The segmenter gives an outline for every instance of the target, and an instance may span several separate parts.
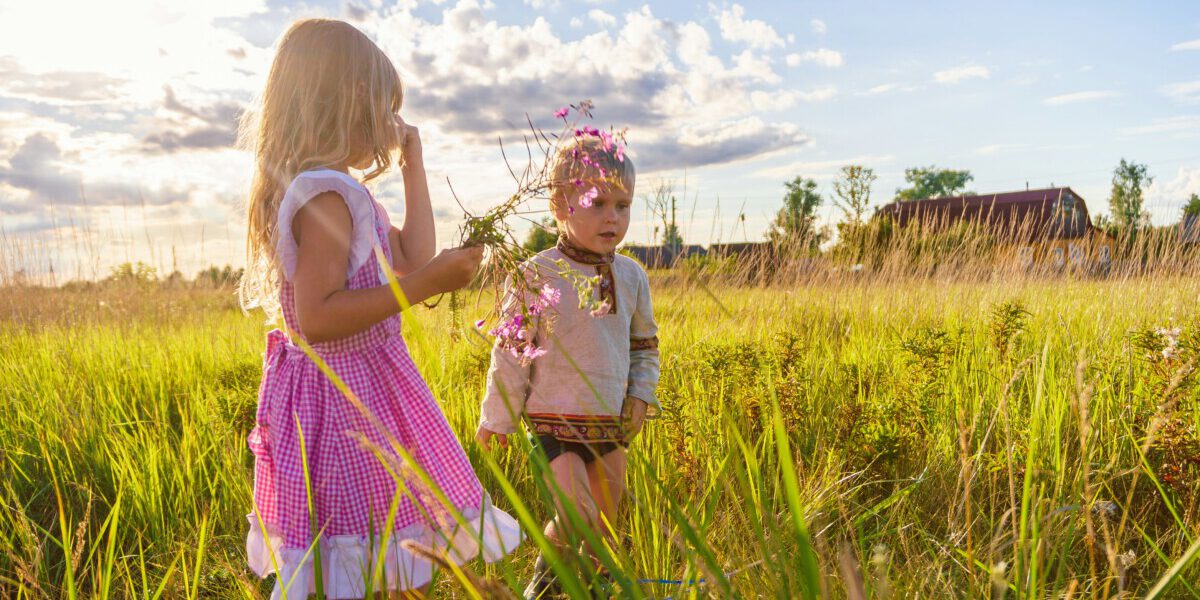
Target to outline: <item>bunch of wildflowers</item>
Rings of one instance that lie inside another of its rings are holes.
[[[624,162],[625,131],[601,130],[582,121],[592,118],[593,103],[585,100],[556,110],[554,117],[563,124],[557,135],[547,135],[529,119],[530,133],[525,136],[528,159],[523,169],[515,170],[501,144],[502,154],[518,189],[503,202],[480,215],[467,213],[459,234],[463,245],[483,245],[489,250],[489,259],[480,275],[483,286],[493,288],[495,301],[488,316],[476,322],[476,328],[493,336],[514,356],[526,364],[544,354],[546,350],[535,345],[533,327],[538,322],[548,332],[553,328],[555,308],[560,300],[560,293],[537,267],[521,266],[534,254],[522,247],[510,227],[510,220],[543,210],[557,189],[573,185],[578,191],[578,206],[589,208],[604,186],[624,185],[616,173],[609,172],[588,148],[598,148]],[[610,308],[594,298],[598,278],[582,276],[561,261],[554,266],[572,285],[580,297],[581,306],[595,316],[606,314]],[[555,160],[565,157],[572,162],[566,178],[555,167]],[[487,329],[488,321],[495,319],[496,325]],[[505,281],[512,287],[505,292]],[[568,205],[572,215],[576,207]],[[457,304],[452,294],[452,306]]]
[[[573,269],[565,261],[557,260],[556,265],[560,269],[559,274],[570,283],[577,293],[579,301],[579,309],[588,311],[593,317],[605,316],[612,308],[607,300],[599,300],[595,292],[600,283],[601,275],[586,276]]]
[[[1182,330],[1179,326],[1172,328],[1157,328],[1156,333],[1162,338],[1163,346],[1161,353],[1163,359],[1169,360],[1177,354],[1179,350],[1179,340]]]

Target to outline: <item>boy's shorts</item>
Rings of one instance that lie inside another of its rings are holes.
[[[589,464],[597,458],[619,449],[628,449],[628,443],[610,441],[602,442],[564,441],[549,435],[537,435],[534,441],[535,447],[540,447],[545,454],[548,463],[552,461],[559,456],[566,453],[571,453],[580,457],[585,464]]]

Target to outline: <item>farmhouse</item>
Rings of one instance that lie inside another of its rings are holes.
[[[773,255],[772,245],[768,242],[740,242],[736,243],[722,243],[712,244],[709,249],[709,255],[722,258],[729,257],[737,257],[740,261],[747,262],[757,261],[762,262],[769,261]]]
[[[662,245],[648,246],[627,245],[622,248],[622,252],[636,259],[647,268],[670,268],[678,261],[689,257],[706,255],[707,251],[701,245],[684,245],[677,249]]]
[[[1021,268],[1041,268],[1081,270],[1105,269],[1111,263],[1115,240],[1093,225],[1085,201],[1068,186],[1045,189],[892,202],[878,209],[873,218],[888,218],[901,227],[915,226],[934,231],[964,223],[977,224],[997,241],[1002,258]]]

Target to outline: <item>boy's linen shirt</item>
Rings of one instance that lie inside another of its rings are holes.
[[[577,293],[569,281],[558,274],[560,259],[581,275],[596,276],[597,267],[572,260],[555,247],[530,258],[522,267],[537,268],[543,281],[555,287],[561,294],[557,307],[545,309],[553,315],[553,330],[546,334],[546,317],[533,321],[534,343],[549,351],[525,366],[498,342],[493,346],[480,426],[502,435],[517,431],[516,421],[525,416],[533,433],[586,441],[618,441],[623,404],[627,395],[648,403],[647,417],[657,414],[660,406],[654,392],[660,375],[657,327],[653,317],[648,276],[635,260],[617,253],[612,264],[616,293],[616,310],[597,318],[578,306]]]

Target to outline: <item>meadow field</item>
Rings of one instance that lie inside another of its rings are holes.
[[[1200,353],[1200,279],[1163,275],[1098,278],[837,278],[760,286],[658,273],[652,277],[662,350],[661,414],[632,446],[628,509],[614,526],[627,540],[604,551],[617,583],[605,592],[620,598],[1187,598],[1200,596],[1200,420],[1196,366]],[[246,515],[251,509],[252,458],[244,440],[252,425],[266,329],[260,316],[243,316],[229,288],[148,285],[69,288],[6,287],[0,296],[0,598],[260,598],[270,593],[272,580],[258,581],[245,566]],[[472,443],[488,358],[487,343],[468,330],[455,342],[447,302],[435,309],[415,308],[405,317],[409,347],[496,503],[538,529],[550,506],[534,482],[527,441],[488,455]],[[438,598],[492,597],[525,584],[537,549],[532,539],[505,561],[438,578]],[[484,311],[468,299],[463,320],[474,321]],[[567,582],[578,598],[587,582]]]

